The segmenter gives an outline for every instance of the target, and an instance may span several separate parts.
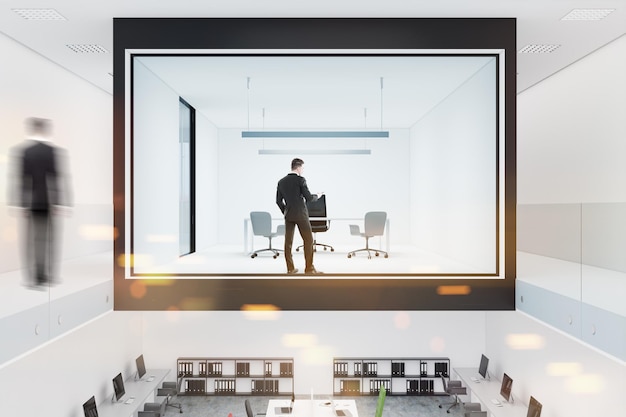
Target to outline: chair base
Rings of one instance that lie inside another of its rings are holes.
[[[446,411],[448,413],[450,413],[450,410],[454,407],[459,405],[463,403],[460,401],[459,400],[458,396],[455,396],[455,401],[451,403],[447,404],[441,404],[440,403],[439,408],[443,408],[444,405],[448,405],[448,407]]]
[[[331,246],[326,244],[314,242],[313,247],[314,252],[318,251],[317,250],[317,246],[323,247],[324,250],[330,249],[331,252],[334,252],[334,248]],[[296,248],[296,251],[298,251],[305,246],[303,245],[301,245]]]
[[[375,256],[379,256],[382,252],[384,258],[388,258],[388,253],[385,251],[378,249],[364,248],[356,250],[348,252],[347,258],[348,257],[349,258],[354,257],[357,252],[367,252],[368,254],[368,259],[371,259],[371,252],[374,252]]]
[[[273,258],[275,259],[279,256],[280,252],[280,250],[271,248],[266,248],[264,249],[257,250],[253,252],[250,255],[252,259],[253,259],[259,255],[257,254],[268,251],[273,253]]]

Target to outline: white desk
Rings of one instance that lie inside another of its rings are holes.
[[[156,390],[162,383],[171,370],[165,369],[163,370],[147,370],[142,380],[136,381],[133,376],[124,381],[125,394],[119,402],[112,402],[110,397],[100,401],[97,405],[98,417],[122,417],[137,416],[137,411],[143,410],[143,403],[154,401]],[[134,397],[134,401],[130,404],[124,404],[129,397]]]
[[[522,403],[519,399],[514,398],[514,403],[506,402],[500,394],[501,381],[492,377],[490,380],[484,380],[480,375],[477,368],[454,368],[453,372],[457,374],[463,385],[467,387],[468,393],[473,401],[479,401],[482,405],[482,409],[489,412],[493,417],[527,417],[528,407]],[[494,405],[490,400],[495,399],[500,400],[501,406]],[[476,378],[480,382],[474,382],[471,378]]]
[[[334,417],[330,403],[331,400],[295,400],[291,414],[281,414],[277,408],[286,407],[290,407],[290,399],[273,399],[268,402],[268,406],[265,417]],[[355,400],[337,399],[333,400],[336,410],[349,410],[349,417],[358,417],[358,414]]]

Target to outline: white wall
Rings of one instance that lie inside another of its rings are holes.
[[[134,114],[135,118],[133,170],[134,176],[133,204],[134,238],[133,253],[141,256],[136,258],[135,266],[139,272],[142,266],[166,264],[178,259],[179,251],[179,174],[180,170],[179,131],[179,95],[149,70],[140,61],[135,63],[134,80]]]
[[[491,376],[501,381],[504,371],[514,380],[512,391],[515,401],[527,404],[531,394],[543,405],[542,417],[626,416],[626,405],[622,399],[626,384],[626,367],[621,363],[585,346],[571,337],[547,327],[543,324],[519,312],[488,312],[486,316],[486,356],[490,358],[489,371]]]
[[[494,60],[456,90],[415,125],[411,129],[411,189],[411,220],[410,227],[413,243],[422,249],[437,253],[460,262],[480,272],[495,272],[496,200],[496,153],[495,62]]]
[[[0,66],[0,157],[0,273],[21,268],[19,252],[20,224],[17,217],[8,212],[6,205],[9,179],[10,149],[25,139],[24,120],[30,116],[52,119],[54,128],[54,143],[68,152],[74,207],[70,215],[61,219],[63,226],[61,233],[63,238],[61,257],[67,259],[112,249],[111,233],[106,240],[88,232],[103,226],[112,226],[112,115],[111,96],[49,61],[0,34],[0,54],[4,57]]]
[[[557,203],[626,202],[626,123],[623,118],[626,113],[626,50],[626,34],[589,56],[518,95],[518,135],[517,158],[518,204]]]
[[[626,124],[624,120],[626,103],[626,35],[610,44],[518,95],[518,204],[610,202],[626,202]],[[495,368],[491,368],[499,379],[504,371],[514,379],[513,393],[525,403],[531,394],[544,404],[542,417],[561,417],[626,415],[626,405],[621,397],[626,390],[626,367],[623,362],[608,357],[517,312],[505,313],[487,313],[487,352]],[[512,334],[530,334],[542,343],[538,348],[519,350],[507,345],[507,337]],[[562,363],[574,364],[573,374],[557,376],[549,374],[550,367]],[[610,331],[623,333],[624,329],[617,328]]]
[[[146,361],[154,368],[170,368],[175,376],[177,357],[294,357],[294,381],[296,394],[309,394],[312,388],[316,394],[332,394],[332,357],[337,356],[411,357],[427,356],[436,357],[450,357],[452,367],[478,366],[480,355],[485,349],[485,312],[342,312],[332,311],[310,312],[284,311],[267,320],[255,320],[241,312],[143,312],[143,345]],[[311,335],[313,342],[303,346],[288,346],[290,335]]]
[[[300,140],[278,139],[241,139],[241,129],[220,129],[219,209],[220,227],[220,240],[224,243],[241,244],[243,239],[243,221],[250,211],[269,211],[275,219],[283,217],[275,202],[277,181],[289,172],[291,160],[296,156],[305,160],[305,170],[303,174],[312,193],[326,192],[328,216],[338,218],[362,218],[366,211],[387,211],[390,222],[392,243],[408,243],[409,235],[405,226],[409,221],[409,131],[404,129],[391,129],[389,139],[304,139]],[[335,242],[355,242],[354,238],[350,236],[348,222],[331,222],[330,230],[325,233],[325,239]],[[297,154],[297,150],[323,150],[328,149],[371,149],[371,155],[321,155]],[[294,155],[258,155],[259,149],[294,149]]]
[[[218,213],[218,174],[219,161],[218,130],[212,123],[197,111],[196,116],[196,189],[196,250],[198,251],[218,243],[218,225],[220,221]]]
[[[23,358],[0,368],[0,398],[6,415],[19,416],[77,417],[83,417],[82,404],[94,394],[98,403],[109,401],[113,392],[112,379],[120,371],[125,379],[135,372],[135,358],[142,353],[141,326],[141,313],[127,312],[111,312],[40,348]]]

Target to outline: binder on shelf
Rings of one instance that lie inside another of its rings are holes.
[[[215,385],[215,394],[226,394],[235,393],[235,380],[233,379],[216,379],[214,383]]]
[[[334,374],[337,376],[348,376],[348,362],[335,362],[334,365]]]
[[[272,376],[272,362],[265,362],[265,376]]]
[[[354,375],[357,376],[361,376],[362,374],[362,363],[360,362],[354,362]]]
[[[340,392],[349,394],[360,393],[361,390],[360,385],[360,380],[340,380]]]
[[[437,376],[441,376],[448,377],[448,363],[444,362],[435,362],[435,375]]]
[[[392,362],[392,376],[405,376],[405,363],[403,362]]]
[[[427,376],[428,374],[428,363],[423,361],[420,361],[420,376]]]
[[[221,376],[222,374],[222,362],[209,362],[208,367],[208,375],[211,376]]]
[[[206,376],[207,374],[207,363],[205,362],[199,362],[199,375],[202,376]]]
[[[293,363],[289,362],[281,362],[280,365],[280,376],[284,376],[291,377],[293,374]]]
[[[183,361],[182,361],[178,363],[178,375],[181,376],[192,376],[193,374],[193,362]]]
[[[377,362],[364,362],[363,365],[363,375],[366,376],[377,376]]]
[[[414,380],[408,380],[406,381],[407,385],[407,394],[415,394],[419,393],[419,380],[412,379]]]
[[[205,380],[202,380],[190,379],[185,381],[185,393],[189,395],[201,395],[205,394],[206,390],[205,389]]]
[[[250,363],[248,362],[237,362],[236,369],[236,375],[239,376],[249,376],[250,374]]]
[[[389,392],[390,382],[390,380],[386,379],[373,379],[371,380],[370,381],[370,393],[372,394],[376,394],[380,393],[380,389],[384,386],[387,392]]]

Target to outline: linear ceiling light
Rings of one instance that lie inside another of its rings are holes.
[[[334,149],[336,150],[328,149],[308,149],[304,150],[300,149],[259,149],[258,152],[259,155],[370,155],[372,150],[366,149]]]
[[[68,20],[60,14],[54,9],[48,8],[49,9],[39,8],[13,8],[15,9],[10,9],[24,19],[28,20],[39,21],[51,21]]]
[[[389,138],[389,131],[242,131],[242,138]]]
[[[605,18],[610,14],[616,10],[614,9],[574,9],[572,10],[560,20],[569,21],[596,21],[601,20]]]

